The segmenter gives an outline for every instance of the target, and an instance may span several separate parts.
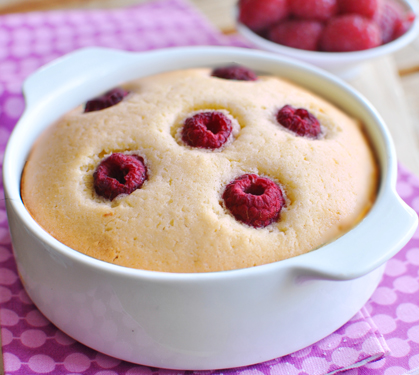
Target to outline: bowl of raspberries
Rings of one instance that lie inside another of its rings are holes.
[[[364,62],[393,52],[405,46],[416,38],[419,32],[418,7],[414,0],[240,0],[238,4],[237,21],[237,29],[246,39],[259,48],[302,60],[330,71],[344,77],[354,71]]]

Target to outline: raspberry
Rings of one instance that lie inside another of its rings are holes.
[[[215,111],[211,112],[202,112],[186,119],[182,131],[182,139],[188,146],[207,149],[217,149],[223,146],[227,141],[232,131],[232,125],[231,120],[222,113],[220,112]]]
[[[339,12],[343,14],[357,14],[369,18],[373,18],[380,8],[382,0],[338,0]]]
[[[224,79],[231,80],[249,81],[253,81],[257,80],[257,75],[251,70],[245,67],[241,66],[232,65],[230,66],[217,68],[212,71],[211,76]]]
[[[363,50],[375,47],[381,45],[381,37],[379,27],[374,21],[358,15],[351,14],[332,17],[327,23],[320,39],[320,49],[324,51],[333,52],[345,52]]]
[[[288,0],[241,0],[239,4],[239,21],[250,28],[252,30],[256,32],[261,32],[283,19],[288,15]]]
[[[268,38],[272,41],[279,44],[294,48],[315,51],[317,50],[318,43],[324,26],[321,22],[305,20],[289,20],[272,27],[269,32]]]
[[[399,23],[396,24],[395,29],[392,36],[392,40],[396,39],[404,34],[410,28],[412,24],[415,19],[415,14],[411,12],[408,12]]]
[[[403,18],[403,8],[399,4],[392,1],[385,1],[379,11],[374,18],[380,28],[382,43],[387,43],[393,40],[393,36],[396,30],[402,22]]]
[[[93,175],[94,181],[94,187],[97,194],[112,201],[116,197],[121,194],[130,194],[137,189],[141,188],[144,182],[148,177],[147,170],[142,157],[135,155],[128,155],[120,153],[115,153],[103,160],[102,160]]]
[[[116,88],[107,92],[103,95],[88,101],[85,105],[84,113],[90,112],[97,111],[110,107],[117,104],[122,101],[125,96],[128,95],[128,92],[121,88]]]
[[[253,174],[245,174],[228,184],[222,196],[225,206],[237,220],[255,228],[262,228],[267,226],[273,222],[278,220],[280,212],[285,203],[282,193],[279,187],[270,179]]]
[[[318,20],[323,21],[328,19],[337,13],[338,9],[337,0],[291,0],[289,4],[291,14],[301,19],[307,19]]]
[[[316,138],[320,135],[321,129],[320,124],[316,117],[309,112],[305,109],[301,108],[297,109],[289,105],[286,105],[280,109],[277,115],[277,121],[283,126],[300,136],[306,136],[312,138]]]

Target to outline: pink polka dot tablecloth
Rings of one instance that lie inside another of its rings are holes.
[[[0,16],[0,162],[8,137],[25,107],[21,91],[22,82],[31,73],[44,64],[75,49],[88,46],[101,46],[136,51],[183,45],[224,45],[247,46],[238,37],[222,35],[192,6],[183,0],[160,0],[127,9],[41,12]],[[212,374],[217,375],[322,375],[340,372],[349,375],[395,375],[419,373],[419,232],[407,246],[388,263],[382,282],[368,303],[346,324],[334,333],[314,345],[287,356],[244,368],[202,372],[202,375]],[[76,342],[51,324],[35,307],[25,292],[19,280],[12,251],[3,199],[0,203],[0,325],[5,373],[12,375],[34,374],[143,375],[189,375],[194,372],[171,371],[135,365],[101,354]],[[397,190],[409,205],[419,212],[419,180],[401,167]]]

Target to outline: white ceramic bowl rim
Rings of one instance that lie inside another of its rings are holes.
[[[250,41],[262,48],[273,52],[280,53],[315,64],[326,63],[331,65],[334,63],[353,63],[371,59],[391,53],[409,44],[416,38],[419,33],[419,4],[412,0],[401,0],[407,9],[415,14],[415,18],[409,29],[402,35],[398,38],[390,42],[371,49],[348,52],[333,52],[311,51],[298,49],[278,44],[262,37],[251,30],[244,24],[237,22],[237,27],[240,33]]]
[[[94,268],[98,271],[137,278],[158,281],[197,282],[234,277],[244,277],[266,272],[277,272],[284,268],[292,267],[306,270],[308,274],[327,279],[344,280],[357,278],[377,268],[397,252],[409,240],[417,225],[417,218],[413,211],[402,202],[395,191],[397,175],[397,164],[393,145],[383,120],[369,102],[341,80],[326,72],[301,62],[266,52],[230,47],[180,47],[141,53],[126,52],[101,48],[89,48],[76,51],[52,62],[33,74],[24,83],[26,110],[12,133],[5,152],[3,174],[5,197],[32,235],[44,242],[67,258]],[[345,97],[345,103],[356,107],[376,125],[376,136],[386,157],[381,157],[381,186],[375,205],[365,219],[348,233],[335,241],[307,254],[281,261],[256,267],[227,271],[192,274],[159,272],[133,269],[112,264],[92,258],[70,248],[53,238],[36,223],[25,208],[20,197],[20,178],[24,163],[33,141],[45,127],[70,109],[116,85],[137,77],[183,68],[223,65],[229,62],[239,63],[254,69],[265,70],[273,74],[285,69],[296,80],[313,79],[312,85],[317,84],[324,90],[334,90]],[[376,221],[385,222],[383,235],[377,238],[377,228],[371,236],[368,230],[376,227]],[[393,225],[394,214],[397,218],[399,235],[394,236]],[[52,117],[48,114],[54,106],[62,106]],[[66,97],[64,104],[58,99]],[[78,89],[80,94],[71,96]],[[31,139],[26,135],[32,131]],[[136,77],[131,76],[134,69]],[[27,150],[23,156],[21,150]],[[64,67],[67,74],[62,74]],[[32,126],[34,121],[38,126]]]

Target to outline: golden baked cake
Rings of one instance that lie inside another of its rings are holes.
[[[377,187],[377,169],[373,154],[359,123],[325,100],[285,80],[271,76],[257,76],[246,68],[233,66],[214,70],[198,69],[175,71],[133,81],[102,95],[71,111],[46,130],[36,142],[30,154],[22,176],[21,191],[25,206],[36,221],[55,238],[71,248],[95,258],[126,267],[169,272],[206,272],[245,268],[282,260],[314,250],[347,232],[365,216],[374,201]]]

